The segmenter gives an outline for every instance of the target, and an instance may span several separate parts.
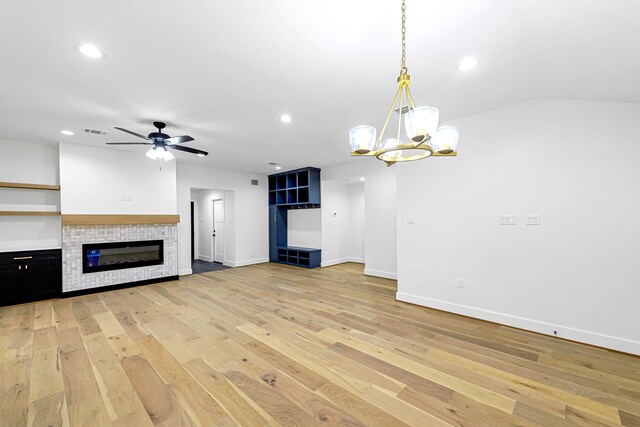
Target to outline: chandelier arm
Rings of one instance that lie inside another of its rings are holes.
[[[396,143],[400,145],[400,137],[402,120],[403,112],[402,114],[403,102],[403,92],[404,91],[400,90],[400,95],[399,104],[398,115],[399,117],[398,122],[398,126]]]
[[[402,88],[400,87],[399,87],[395,95],[393,102],[391,106],[384,125],[374,148],[374,151],[376,151],[381,147],[379,147],[384,135],[387,126],[391,116],[394,110],[398,96]]]
[[[416,108],[416,105],[411,93],[409,86],[407,86],[406,89],[407,94],[408,98],[414,109]]]

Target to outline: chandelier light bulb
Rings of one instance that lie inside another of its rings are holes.
[[[349,137],[352,150],[353,151],[359,154],[366,154],[373,150],[376,140],[376,129],[371,126],[360,125],[362,126],[357,126],[349,130]]]
[[[454,126],[441,126],[438,130],[433,138],[431,139],[430,144],[434,150],[441,154],[449,154],[457,150],[457,147],[459,139],[459,131],[458,127]]]
[[[405,129],[408,137],[413,141],[417,143],[421,143],[426,141],[434,135],[438,128],[439,116],[439,110],[434,107],[426,106],[412,109],[405,114]]]

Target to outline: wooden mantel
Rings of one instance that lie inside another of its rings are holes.
[[[180,215],[120,215],[116,214],[112,215],[68,214],[62,214],[62,225],[121,225],[144,224],[176,224],[180,222]]]

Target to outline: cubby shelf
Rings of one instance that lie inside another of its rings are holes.
[[[321,250],[319,249],[298,247],[277,247],[277,262],[310,268],[320,267],[321,257]]]
[[[320,169],[310,167],[285,172],[269,176],[269,201],[270,225],[269,229],[270,237],[270,261],[310,268],[320,267],[321,259],[321,249],[288,246],[287,224],[288,220],[288,211],[294,209],[320,208]]]
[[[316,168],[305,168],[269,176],[269,205],[287,206],[300,208],[305,206],[309,208],[315,208],[320,207],[320,170]]]

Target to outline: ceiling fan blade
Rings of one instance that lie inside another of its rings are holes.
[[[170,144],[175,144],[189,142],[195,140],[191,136],[185,135],[181,136],[177,136],[168,138],[164,142]]]
[[[133,142],[108,142],[107,145],[154,145],[153,143],[149,143]]]
[[[177,150],[186,152],[205,156],[208,155],[208,152],[200,150],[182,146],[171,145],[167,145],[167,147]]]
[[[149,139],[148,137],[132,131],[119,127],[115,127],[115,129],[125,132],[143,139],[147,140]]]

